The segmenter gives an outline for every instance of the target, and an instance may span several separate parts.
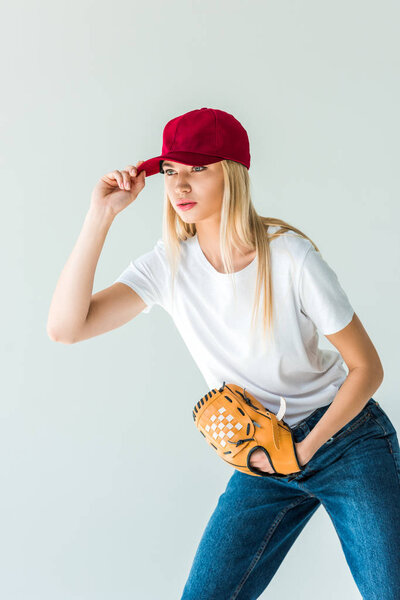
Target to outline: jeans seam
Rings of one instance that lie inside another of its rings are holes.
[[[389,448],[389,450],[393,460],[398,481],[400,488],[400,476],[397,463],[394,456],[393,447],[388,437],[388,433],[385,428],[380,422],[378,418],[373,415],[372,416],[372,417],[375,423],[381,428],[384,433],[384,436]]]
[[[359,426],[365,421],[372,416],[373,416],[371,412],[372,411],[368,411],[356,421],[349,427],[345,429],[340,434],[332,436],[326,443],[330,444],[335,441],[344,437],[349,433],[350,433]]]
[[[269,541],[276,529],[290,509],[291,509],[310,498],[306,497],[305,498],[301,498],[295,501],[281,511],[277,516],[263,539],[251,563],[237,587],[234,591],[232,596],[228,600],[236,600],[241,589],[261,557],[267,546]]]

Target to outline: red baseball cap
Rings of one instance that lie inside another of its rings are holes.
[[[241,163],[249,169],[250,165],[250,154],[248,134],[239,121],[232,115],[222,110],[203,107],[203,108],[190,111],[170,120],[164,128],[162,150],[160,155],[147,160],[137,167],[137,174],[144,170],[146,171],[146,177],[159,173],[163,173],[162,166],[163,159],[188,165],[203,166],[227,159]]]

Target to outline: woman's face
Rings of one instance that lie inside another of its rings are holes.
[[[223,170],[220,162],[215,163],[203,166],[189,165],[185,165],[181,163],[165,160],[162,165],[164,172],[164,181],[167,193],[174,208],[182,220],[188,223],[194,223],[215,216],[219,219],[222,203],[224,185]],[[184,210],[177,204],[182,201],[189,202],[196,202],[189,210]]]

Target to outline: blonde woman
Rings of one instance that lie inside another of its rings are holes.
[[[250,156],[248,135],[238,120],[225,111],[202,107],[174,118],[164,127],[162,153],[156,157],[107,174],[95,186],[83,229],[56,286],[49,313],[48,332],[52,340],[71,344],[117,328],[158,303],[170,314],[210,389],[229,381],[244,387],[276,415],[282,395],[286,400],[285,422],[291,427],[302,471],[287,476],[277,473],[261,450],[253,453],[250,464],[259,477],[234,470],[203,533],[180,600],[252,600],[258,598],[267,587],[301,530],[322,503],[333,523],[354,580],[364,600],[393,600],[400,597],[400,452],[396,429],[373,395],[383,380],[383,369],[378,354],[334,272],[311,239],[299,229],[279,219],[258,216],[251,199],[249,174]],[[92,296],[94,274],[105,237],[116,215],[134,201],[145,185],[145,177],[163,172],[165,195],[162,236],[150,251],[131,261],[112,285]],[[319,330],[337,350],[321,350],[318,345]]]

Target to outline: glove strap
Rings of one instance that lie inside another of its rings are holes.
[[[280,437],[279,426],[278,426],[276,417],[272,412],[271,414],[271,418],[272,434],[274,445],[277,450],[279,450],[280,446]]]

